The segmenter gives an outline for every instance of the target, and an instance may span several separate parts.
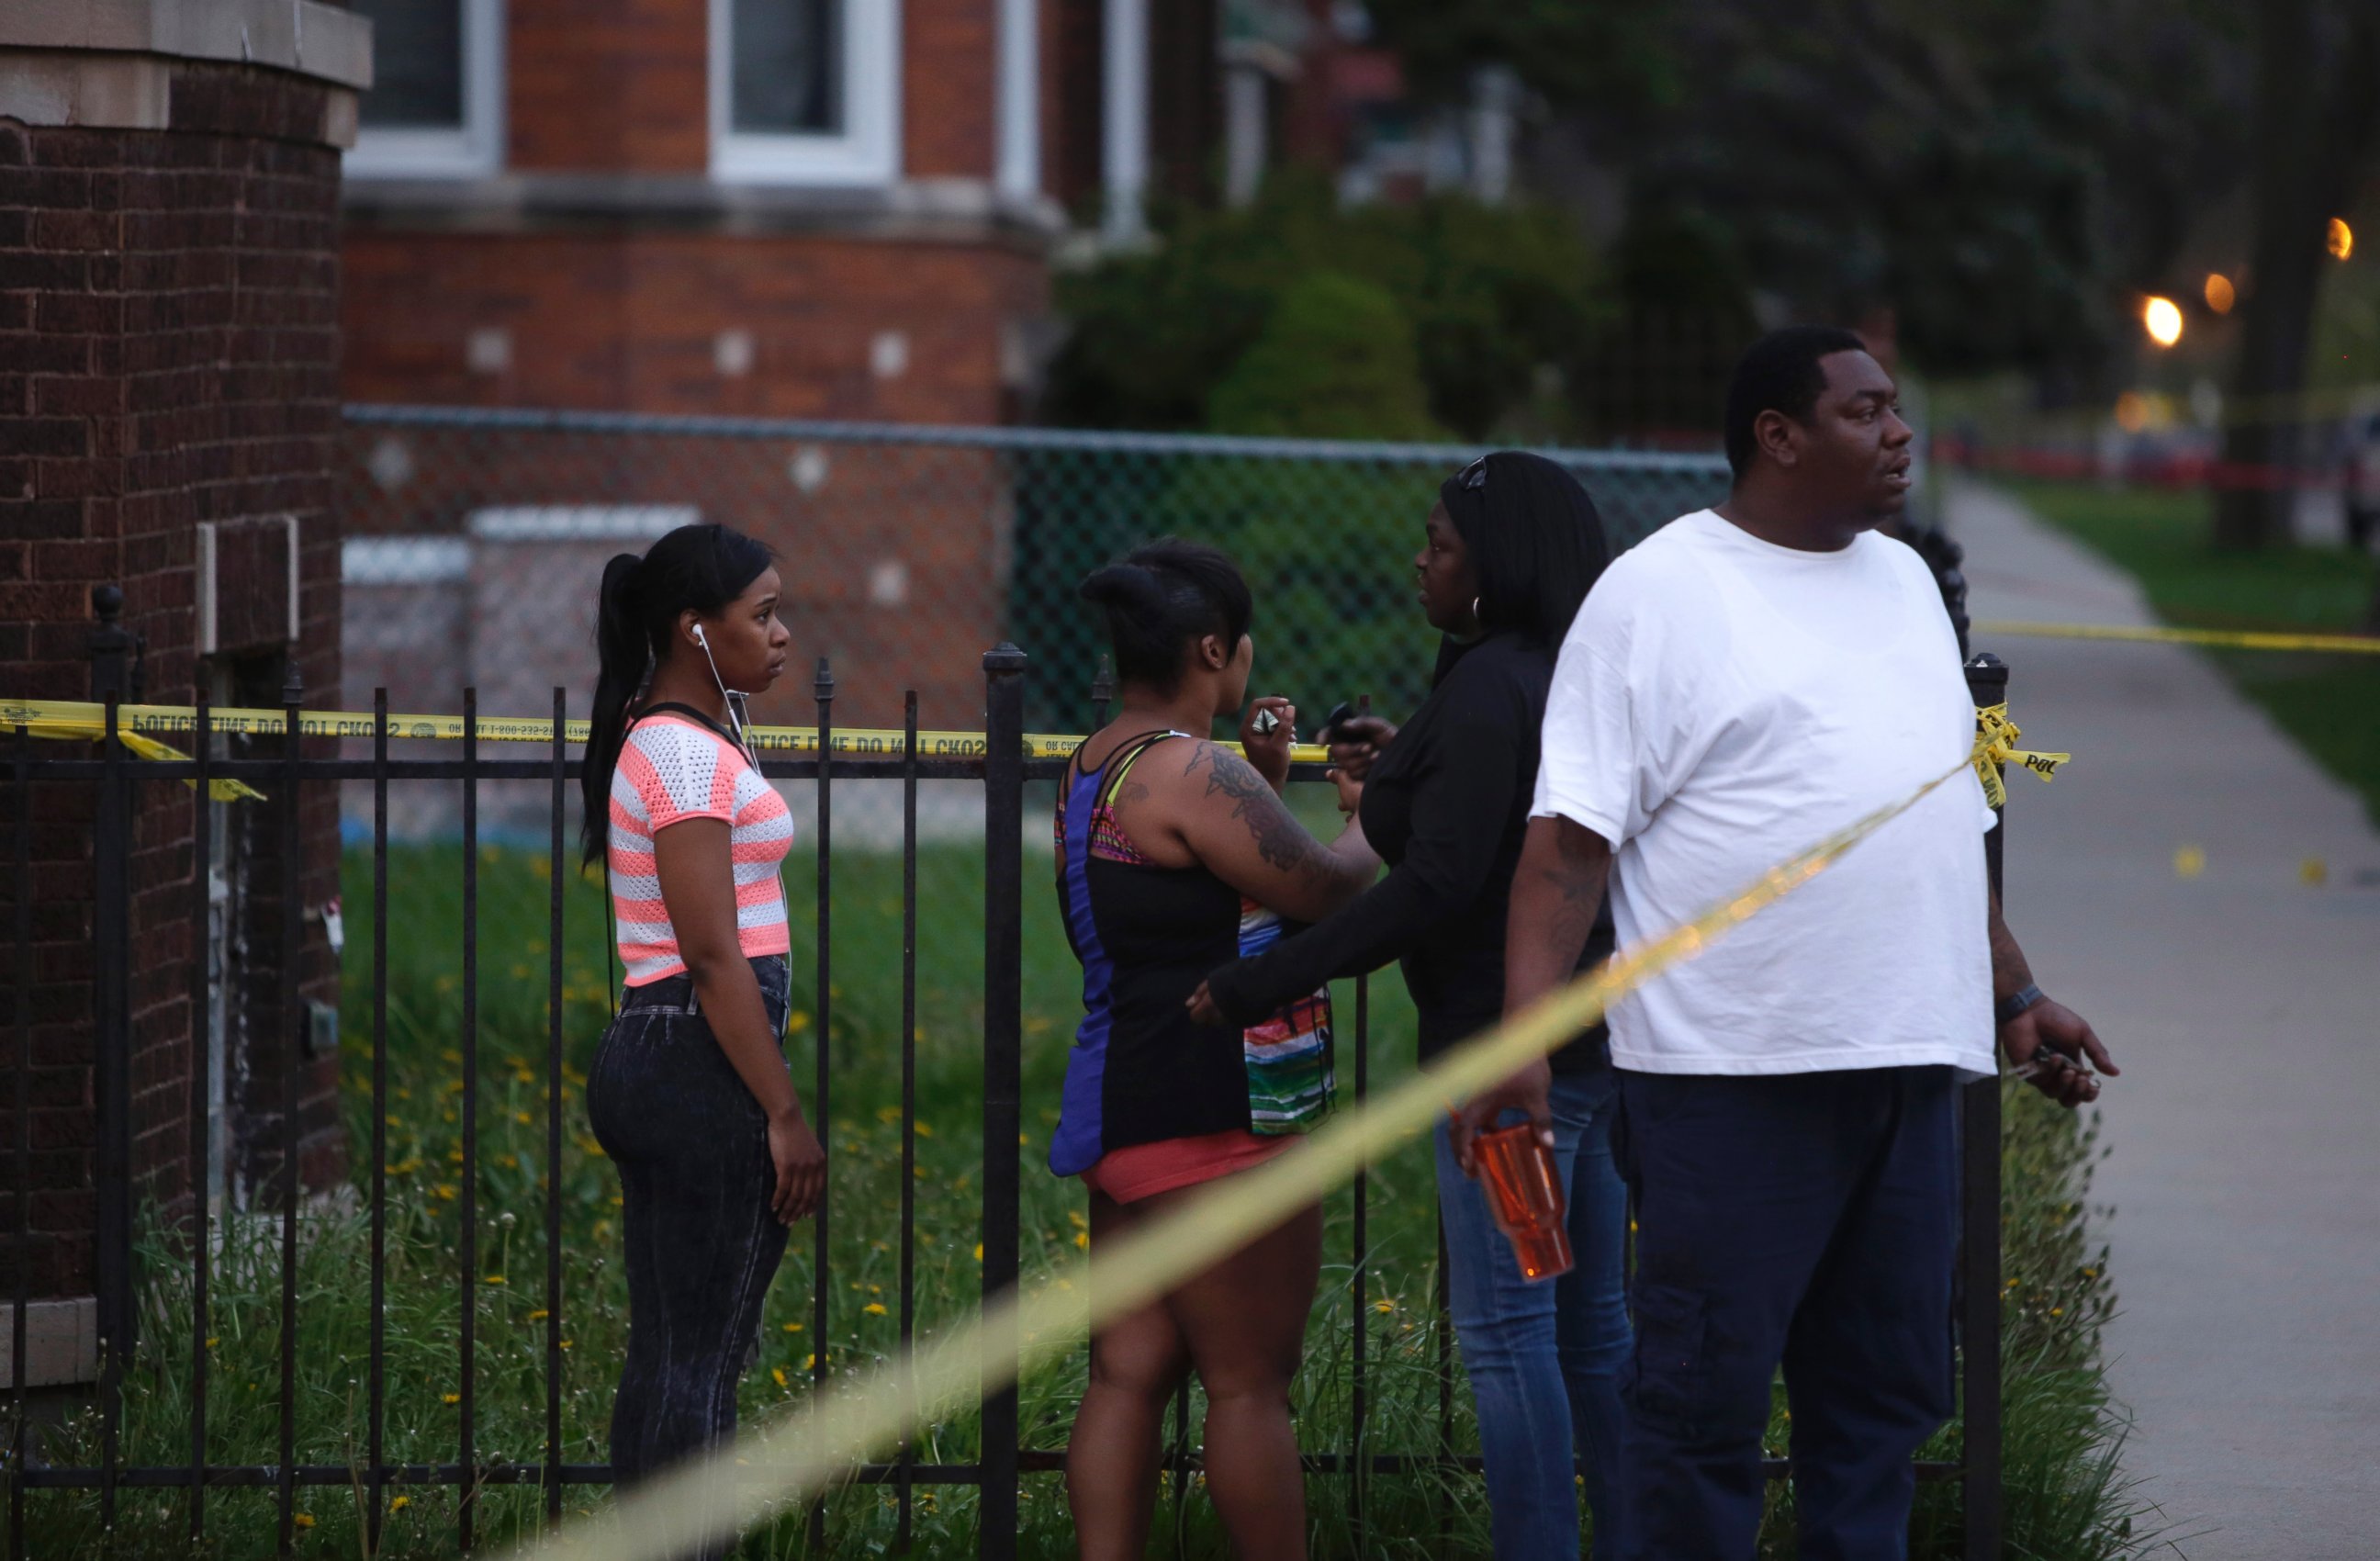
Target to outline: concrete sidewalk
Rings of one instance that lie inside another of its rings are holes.
[[[2117,1392],[2138,1417],[2126,1462],[2196,1558],[2364,1561],[2380,1554],[2380,843],[2353,795],[2324,774],[2194,652],[2180,647],[1978,637],[2011,665],[2010,708],[2029,747],[2072,750],[2075,761],[2052,785],[2011,775],[2007,914],[2045,989],[2091,1018],[2126,1071],[2102,1096],[2110,1153],[2094,1190],[2122,1311],[2107,1335]],[[2119,623],[2153,622],[2130,579],[1987,489],[1955,489],[1948,522],[1967,551],[1974,617]],[[2301,881],[2307,860],[2325,865],[2325,886]],[[2185,877],[2176,854],[2196,851],[2204,867]]]

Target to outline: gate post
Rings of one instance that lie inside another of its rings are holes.
[[[1019,1264],[1021,1087],[1021,936],[1023,863],[1023,676],[1028,658],[1004,640],[982,658],[987,680],[985,786],[986,852],[983,1173],[981,1290],[985,1304],[1014,1289]],[[1011,1561],[1016,1553],[1018,1498],[1018,1395],[1014,1384],[982,1401],[978,1555],[982,1561]],[[1014,1349],[1014,1335],[986,1337],[988,1354]]]
[[[92,1079],[96,1123],[94,1267],[98,1326],[107,1356],[119,1369],[130,1363],[135,1326],[129,1131],[129,858],[132,818],[130,780],[125,769],[126,749],[115,738],[120,705],[134,698],[134,635],[117,622],[125,601],[122,588],[109,583],[93,587],[91,599],[96,623],[89,635],[92,699],[107,707],[102,756],[106,762],[100,787],[93,837],[94,1067]]]
[[[1959,1327],[1961,1353],[1963,1554],[1969,1561],[1998,1561],[2003,1543],[2000,1300],[2001,1096],[1998,1071],[1963,1088],[1961,1120],[1962,1147]],[[1980,709],[2006,703],[2010,669],[1996,656],[1982,652],[1966,662],[1965,672],[1972,701]],[[1987,876],[1994,897],[2001,896],[2006,811],[2000,808],[1998,823],[1985,837]]]

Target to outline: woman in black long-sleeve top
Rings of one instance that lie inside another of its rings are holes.
[[[1427,618],[1444,634],[1429,696],[1400,730],[1377,721],[1343,732],[1332,757],[1361,780],[1358,806],[1366,835],[1391,871],[1340,913],[1255,956],[1218,968],[1192,1003],[1200,1018],[1245,1023],[1300,992],[1399,961],[1417,1010],[1423,1061],[1501,1017],[1507,902],[1532,801],[1548,688],[1562,635],[1609,555],[1594,503],[1569,470],[1536,455],[1504,451],[1475,461],[1444,484],[1415,563]],[[1443,1123],[1438,1131],[1438,1180],[1447,1237],[1451,1306],[1476,1403],[1499,1557],[1576,1556],[1579,1544],[1576,1469],[1583,1469],[1599,1557],[1616,1553],[1621,1419],[1616,1374],[1631,1346],[1621,1265],[1625,1196],[1610,1158],[1608,1130],[1615,1098],[1600,1024],[1553,1055],[1546,1083],[1557,1157],[1568,1185],[1575,1269],[1549,1284],[1523,1281],[1510,1246],[1496,1231],[1480,1188],[1455,1161]],[[1599,962],[1612,949],[1607,913],[1581,963]]]

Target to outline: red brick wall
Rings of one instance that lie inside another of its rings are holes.
[[[645,232],[474,235],[356,228],[346,241],[345,393],[352,399],[979,423],[1002,421],[1001,342],[1005,325],[1047,313],[1047,267],[1038,256],[999,245],[806,236]],[[494,327],[509,333],[509,369],[475,374],[466,357],[472,331]],[[755,349],[751,371],[738,378],[721,373],[713,357],[720,333],[748,331]],[[871,367],[872,343],[889,330],[907,337],[907,368],[896,377],[878,378]]]
[[[297,665],[310,688],[337,689],[338,524],[328,507],[327,449],[336,423],[336,152],[320,144],[327,90],[292,76],[230,66],[188,65],[174,74],[171,128],[151,133],[0,125],[0,657],[6,696],[82,699],[90,695],[91,587],[105,581],[124,586],[126,627],[145,635],[148,696],[180,703],[194,691],[194,531],[199,521],[296,514],[302,530],[303,632]],[[135,1167],[149,1196],[170,1205],[187,1191],[191,794],[178,785],[140,784],[131,874],[131,971],[98,972],[92,960],[94,789],[81,781],[36,785],[31,881],[0,871],[0,897],[30,890],[37,944],[31,1097],[35,1108],[33,1294],[76,1294],[91,1289],[92,980],[129,982]],[[303,804],[304,862],[297,889],[312,904],[335,892],[335,804],[327,786]],[[336,1175],[339,1155],[333,1073],[319,1066],[307,1074],[303,1131],[318,1172]],[[305,992],[330,998],[334,977],[317,928],[306,947]],[[15,1228],[12,1131],[0,1141],[0,1230]],[[0,1037],[0,1099],[13,1106],[18,1055],[14,1012]],[[269,861],[258,872],[270,909],[279,870]],[[273,1057],[251,1053],[251,1064],[270,1073]]]
[[[998,67],[996,0],[908,0],[904,9],[904,163],[911,177],[958,176],[990,179],[996,165],[995,107]]]
[[[524,170],[603,170],[647,173],[699,172],[708,167],[708,0],[508,0],[508,166]]]

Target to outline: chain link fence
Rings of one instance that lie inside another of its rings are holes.
[[[754,703],[759,720],[806,725],[813,717],[811,669],[821,657],[832,667],[838,725],[892,727],[912,687],[927,728],[979,729],[981,651],[1004,637],[1029,653],[1027,722],[1034,731],[1084,731],[1101,632],[1074,587],[1089,570],[1135,544],[1171,533],[1214,543],[1235,556],[1257,589],[1257,684],[1318,712],[1359,693],[1401,714],[1424,695],[1434,647],[1414,603],[1410,563],[1439,481],[1478,451],[1463,447],[387,406],[350,406],[339,466],[346,538],[345,705],[362,709],[382,685],[397,711],[450,710],[467,684],[488,715],[543,714],[557,684],[582,713],[593,681],[592,613],[602,562],[691,520],[720,521],[766,540],[781,557],[797,672]],[[1617,549],[1724,493],[1726,468],[1716,455],[1549,450],[1575,468],[1596,499]]]

